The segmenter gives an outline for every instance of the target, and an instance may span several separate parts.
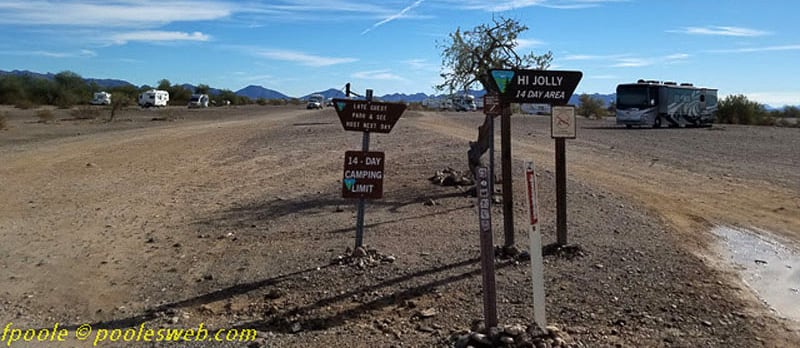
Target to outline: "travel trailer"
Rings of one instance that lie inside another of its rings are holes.
[[[166,107],[169,100],[169,94],[167,91],[161,90],[152,89],[141,93],[138,98],[138,105],[144,108],[155,107]]]
[[[671,127],[702,126],[711,126],[717,106],[718,97],[716,89],[696,87],[689,83],[662,82],[651,80],[640,80],[636,83],[618,85],[616,92],[616,123],[630,128],[635,125],[640,126],[644,125],[656,128],[661,127],[665,123]]]
[[[190,99],[188,106],[190,108],[204,108],[208,107],[209,101],[209,96],[206,94],[193,94]]]
[[[94,93],[93,98],[90,102],[90,104],[95,105],[110,105],[111,103],[111,93],[109,93],[104,91],[100,91],[102,92],[98,92]]]

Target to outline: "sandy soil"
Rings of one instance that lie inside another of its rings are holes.
[[[355,203],[340,198],[343,153],[360,148],[361,134],[343,131],[333,110],[309,111],[296,107],[250,107],[202,109],[126,110],[113,122],[71,119],[67,111],[57,110],[55,123],[36,123],[35,111],[4,108],[11,128],[0,132],[0,294],[0,321],[23,327],[51,327],[56,321],[73,328],[88,322],[94,327],[127,328],[141,325],[187,327],[201,323],[215,328],[257,328],[263,344],[276,347],[361,346],[447,346],[451,335],[467,329],[482,316],[476,202],[463,188],[434,186],[426,179],[444,167],[466,170],[466,142],[475,138],[481,114],[407,112],[390,135],[373,135],[371,150],[386,152],[385,198],[367,203],[365,242],[388,259],[361,267],[331,263],[354,244]],[[724,126],[707,129],[620,129],[610,121],[579,120],[578,139],[568,141],[569,239],[583,250],[577,257],[545,256],[548,320],[585,346],[650,346],[799,347],[797,324],[777,318],[736,276],[709,254],[713,224],[759,227],[800,242],[800,129]],[[553,146],[546,117],[513,116],[513,138],[517,245],[528,246],[522,183],[522,161],[533,158],[539,167],[544,243],[554,242]],[[530,268],[526,262],[497,259],[500,323],[531,325]],[[501,206],[494,206],[495,244],[502,243]]]

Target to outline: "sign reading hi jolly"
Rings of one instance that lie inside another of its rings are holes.
[[[566,105],[582,77],[582,72],[576,71],[532,70],[521,70],[491,69],[490,74],[498,89],[504,102],[561,105]]]

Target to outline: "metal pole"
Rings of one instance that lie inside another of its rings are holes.
[[[365,198],[359,198],[357,205],[356,239],[355,248],[363,247],[363,232],[364,226],[365,204]],[[369,152],[370,132],[362,132],[362,152]],[[371,89],[367,89],[366,94],[366,98],[368,102],[372,101],[373,92]],[[347,92],[347,96],[349,97],[349,86],[349,82],[346,86]]]
[[[567,244],[567,221],[566,186],[566,165],[565,142],[565,138],[555,138],[556,146],[555,157],[556,165],[556,179],[557,219],[556,223],[557,231],[557,243],[562,246]]]
[[[514,219],[512,178],[511,147],[511,128],[510,119],[511,113],[509,104],[502,104],[501,143],[501,155],[502,177],[503,205],[504,237],[504,247],[508,248],[515,245]]]

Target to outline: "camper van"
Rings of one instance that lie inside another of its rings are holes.
[[[188,104],[188,108],[204,108],[208,107],[209,101],[209,96],[206,94],[193,94],[190,99],[190,100]]]
[[[90,104],[95,105],[110,105],[111,103],[111,93],[109,93],[104,91],[100,91],[102,92],[98,92],[94,93],[93,98],[90,102]]]
[[[476,105],[474,96],[467,94],[458,94],[460,95],[455,95],[451,97],[452,102],[451,103],[451,109],[458,111],[473,111],[477,110],[477,105]]]
[[[711,126],[717,106],[717,89],[695,87],[692,83],[663,82],[652,80],[640,80],[635,83],[617,85],[616,93],[616,123],[630,128],[635,125],[640,126],[650,126],[657,128],[665,124],[671,127],[701,126]]]
[[[152,89],[141,93],[138,98],[138,105],[144,108],[155,107],[166,107],[169,100],[169,94],[167,91],[161,90]]]

